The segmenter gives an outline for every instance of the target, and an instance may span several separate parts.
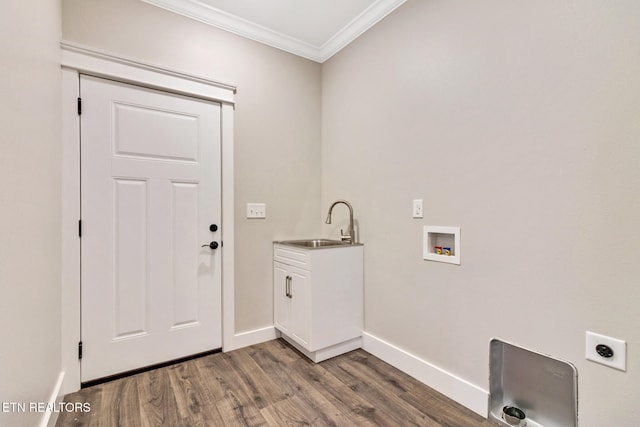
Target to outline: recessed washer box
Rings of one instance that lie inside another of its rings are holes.
[[[424,226],[423,237],[423,258],[427,260],[455,264],[460,264],[461,255],[460,232],[460,227],[436,226]]]

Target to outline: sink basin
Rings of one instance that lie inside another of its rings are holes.
[[[322,239],[304,239],[306,240],[301,240],[281,241],[276,243],[307,248],[323,248],[339,246],[352,246],[349,242],[340,241],[336,240]]]

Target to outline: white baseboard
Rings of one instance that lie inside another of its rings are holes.
[[[486,418],[488,413],[489,392],[438,367],[398,347],[364,331],[363,336],[363,349],[386,362],[473,411]]]
[[[328,347],[314,351],[307,350],[293,339],[281,333],[279,334],[282,338],[312,361],[318,363],[323,361],[348,352],[362,347],[362,340],[360,336],[353,339]]]
[[[272,340],[277,338],[276,331],[273,325],[259,329],[238,333],[233,336],[231,342],[223,343],[223,351],[226,352],[253,345]]]
[[[61,393],[61,389],[65,375],[65,371],[61,371],[59,375],[56,383],[49,398],[47,408],[56,407],[58,403],[62,401],[63,396]],[[56,423],[58,416],[58,412],[54,411],[46,411],[42,413],[42,418],[39,425],[41,427],[54,427]]]

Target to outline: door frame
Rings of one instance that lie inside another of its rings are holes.
[[[62,343],[61,363],[64,379],[60,392],[63,395],[79,390],[81,385],[80,362],[78,355],[78,345],[81,335],[81,293],[80,277],[81,261],[78,222],[80,218],[80,121],[78,113],[78,103],[81,73],[216,102],[221,104],[221,128],[222,240],[224,244],[222,255],[222,340],[223,351],[230,351],[244,345],[235,336],[234,257],[234,219],[233,126],[235,86],[124,58],[76,44],[64,41],[61,44],[62,90],[62,255],[61,263],[62,293],[61,303]]]

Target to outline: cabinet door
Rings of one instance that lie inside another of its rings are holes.
[[[311,313],[309,313],[310,307],[309,303],[310,283],[310,279],[309,272],[297,269],[292,269],[288,272],[291,279],[290,293],[291,309],[291,334],[294,339],[307,348],[309,345],[309,320]]]
[[[277,329],[286,334],[290,334],[291,320],[291,305],[290,300],[287,295],[287,282],[290,275],[286,265],[274,261],[274,324]]]

